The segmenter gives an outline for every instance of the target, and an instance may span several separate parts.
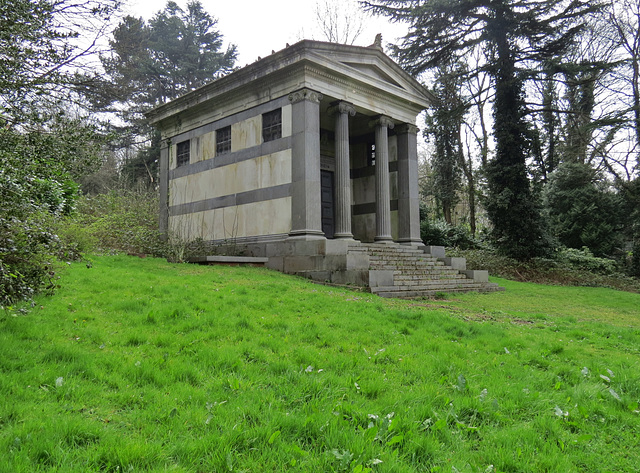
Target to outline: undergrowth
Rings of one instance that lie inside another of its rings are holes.
[[[553,259],[543,258],[538,258],[523,262],[499,255],[494,250],[484,249],[464,250],[457,248],[447,248],[447,256],[461,256],[466,258],[468,269],[481,269],[488,270],[491,275],[517,281],[570,286],[605,287],[640,293],[640,279],[627,276],[619,270],[613,260],[595,257],[586,249],[579,250],[571,249],[559,250]]]

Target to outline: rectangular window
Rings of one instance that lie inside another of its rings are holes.
[[[177,168],[184,165],[189,164],[190,160],[190,140],[186,140],[177,144],[176,162]]]
[[[223,128],[216,130],[216,155],[220,155],[232,152],[231,151],[231,125]]]
[[[281,109],[278,109],[271,112],[266,113],[262,115],[262,128],[263,142],[266,142],[278,139],[282,137],[282,116]]]

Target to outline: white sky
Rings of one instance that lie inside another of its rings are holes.
[[[259,57],[267,57],[273,50],[277,51],[302,39],[326,40],[318,30],[315,9],[316,3],[320,0],[200,0],[209,14],[218,19],[218,28],[224,39],[226,48],[227,44],[232,43],[238,45],[238,67],[254,62]],[[383,43],[394,42],[406,33],[406,27],[396,24],[391,24],[386,18],[376,17],[365,17],[363,32],[353,44],[361,46],[372,44],[377,33],[383,33]],[[166,0],[129,0],[125,13],[148,19],[166,6]],[[342,9],[357,4],[357,0],[333,0]],[[175,0],[183,8],[188,0]]]

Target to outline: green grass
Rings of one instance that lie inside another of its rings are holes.
[[[640,295],[598,288],[555,287],[495,280],[508,289],[504,293],[459,295],[441,300],[409,301],[386,300],[358,292],[322,286],[262,269],[172,265],[157,258],[94,257],[92,268],[76,262],[64,272],[56,296],[36,298],[37,305],[25,315],[18,312],[0,314],[0,472],[240,472],[283,471],[294,472],[640,472]]]

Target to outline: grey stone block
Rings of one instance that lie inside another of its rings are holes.
[[[324,255],[326,252],[326,241],[328,240],[324,239],[310,240],[288,240],[286,245],[290,245],[290,250],[287,251],[287,254],[296,255],[305,255],[309,256],[320,255]]]
[[[369,271],[367,270],[365,271],[349,271],[333,272],[331,276],[331,282],[344,285],[365,286],[369,284]]]
[[[394,282],[394,270],[371,270],[369,273],[369,287],[388,286],[393,286]]]
[[[440,260],[444,262],[446,266],[450,266],[454,269],[461,270],[466,270],[466,258],[462,257],[445,257],[443,258],[439,258]]]
[[[347,269],[347,260],[346,255],[333,255],[331,256],[325,256],[321,259],[322,269],[333,271],[343,271]]]
[[[442,246],[425,246],[424,249],[425,253],[429,254],[434,257],[439,258],[444,258],[445,256],[445,248]]]
[[[300,276],[314,281],[321,282],[331,282],[331,272],[327,271],[304,271],[297,273]]]
[[[276,256],[285,256],[287,252],[288,244],[283,242],[279,242],[275,243],[267,243],[265,250],[265,255],[270,258]]]
[[[325,270],[322,266],[323,262],[323,257],[313,256],[306,256],[302,255],[300,256],[288,256],[284,258],[284,272],[293,274],[305,271],[310,271]]]
[[[488,275],[488,271],[484,270],[465,270],[467,271],[460,271],[467,276],[467,278],[472,279],[476,282],[485,283],[489,281]]]
[[[334,240],[326,240],[326,255],[346,255],[348,251],[349,245],[354,243],[354,240],[342,239]]]
[[[284,258],[280,256],[272,256],[271,258],[270,256],[266,265],[267,268],[282,272],[284,272]]]
[[[347,255],[346,260],[346,270],[367,270],[370,265],[370,259],[368,253],[360,252],[352,252]]]

